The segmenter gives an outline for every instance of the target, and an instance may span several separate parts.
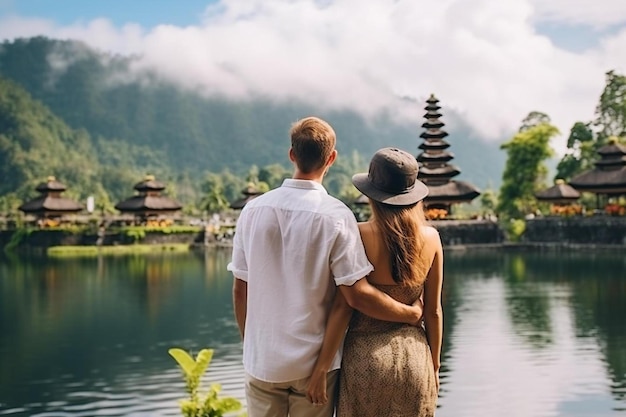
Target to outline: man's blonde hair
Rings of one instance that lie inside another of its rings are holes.
[[[299,170],[304,174],[308,174],[321,168],[325,165],[334,149],[336,144],[336,135],[332,127],[325,121],[316,117],[306,117],[294,123],[290,130],[292,153]]]

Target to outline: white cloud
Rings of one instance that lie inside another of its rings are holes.
[[[609,69],[626,70],[626,30],[604,36],[595,49],[574,53],[559,49],[547,37],[537,34],[533,26],[539,20],[600,26],[626,23],[626,11],[616,6],[623,1],[564,1],[514,0],[499,2],[488,0],[443,0],[436,2],[408,0],[369,0],[366,8],[361,0],[307,1],[223,0],[207,7],[201,26],[180,27],[163,25],[147,30],[134,23],[115,28],[106,18],[62,27],[44,20],[9,17],[0,20],[0,38],[45,34],[51,37],[80,39],[100,49],[122,53],[141,53],[143,58],[138,68],[154,67],[163,75],[193,89],[245,98],[253,94],[270,96],[279,99],[298,98],[337,108],[351,108],[370,116],[384,108],[400,118],[414,120],[422,118],[423,101],[432,92],[440,98],[442,106],[455,109],[487,140],[501,139],[515,130],[529,111],[538,110],[550,115],[565,137],[574,121],[591,121],[596,103],[604,85],[604,73]],[[415,103],[402,97],[417,98]],[[563,137],[556,148],[562,148]]]

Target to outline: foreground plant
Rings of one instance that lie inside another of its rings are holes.
[[[181,412],[184,417],[221,417],[230,412],[240,410],[243,406],[237,399],[230,397],[226,397],[220,398],[219,394],[221,390],[221,384],[211,384],[209,391],[201,398],[199,392],[201,380],[211,361],[214,351],[211,349],[202,349],[195,359],[184,350],[177,348],[171,348],[168,352],[176,361],[182,369],[187,391],[189,398],[180,401]]]

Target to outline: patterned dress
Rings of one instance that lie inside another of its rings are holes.
[[[386,322],[374,319],[354,311],[345,342],[341,369],[337,417],[421,417],[434,416],[437,397],[432,358],[424,329],[406,324]],[[414,302],[421,294],[423,287],[407,287],[392,285],[374,285],[397,300],[408,304]]]

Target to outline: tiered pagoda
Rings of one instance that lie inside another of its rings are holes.
[[[144,180],[136,184],[133,188],[139,193],[115,205],[116,209],[123,213],[132,214],[139,218],[144,219],[152,218],[167,215],[171,215],[179,211],[183,207],[177,201],[161,194],[165,187],[163,183],[156,181],[154,176],[148,175]]]
[[[239,210],[243,208],[248,202],[262,194],[263,194],[253,183],[249,183],[247,187],[242,191],[243,197],[237,200],[230,204],[231,209]]]
[[[422,151],[417,157],[419,168],[418,178],[428,186],[429,194],[424,203],[426,209],[434,209],[445,210],[446,214],[450,213],[453,204],[464,203],[469,203],[480,194],[477,188],[468,182],[451,179],[461,173],[458,167],[450,163],[454,156],[448,149],[451,145],[444,139],[449,134],[443,130],[444,124],[440,119],[442,115],[438,104],[439,100],[432,93],[427,102],[425,117],[426,121],[421,125],[425,130],[420,136],[424,141],[418,146]]]
[[[575,189],[582,192],[589,192],[610,197],[622,195],[626,195],[626,145],[620,144],[616,138],[611,138],[608,144],[601,147],[598,151],[600,158],[595,164],[595,168],[580,174],[571,179],[569,183]]]
[[[34,199],[26,202],[19,207],[19,210],[27,214],[32,214],[36,216],[40,219],[53,218],[59,218],[69,214],[74,214],[83,210],[83,206],[79,203],[73,200],[60,196],[66,190],[66,186],[62,183],[56,180],[55,176],[49,176],[46,181],[39,184],[36,189],[41,195]]]

